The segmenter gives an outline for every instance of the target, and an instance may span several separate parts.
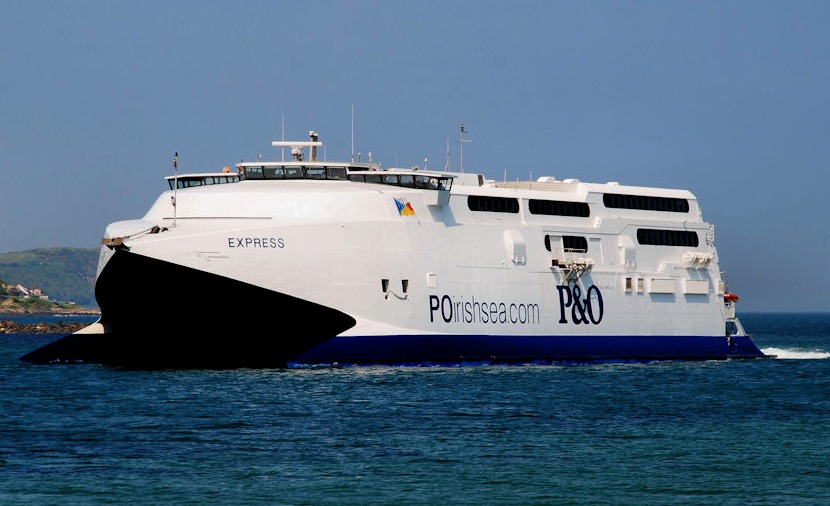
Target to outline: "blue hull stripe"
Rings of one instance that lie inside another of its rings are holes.
[[[359,365],[382,364],[394,365],[490,363],[587,363],[665,360],[713,360],[735,358],[757,358],[765,356],[755,345],[749,336],[669,336],[504,336],[482,335],[397,335],[393,336],[369,336],[337,337],[290,358],[287,363],[291,366],[323,364]]]

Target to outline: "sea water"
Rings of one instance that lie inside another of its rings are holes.
[[[20,356],[60,336],[54,335],[0,335],[0,504],[310,504],[637,504],[811,504],[830,505],[830,314],[749,314],[739,316],[759,347],[776,359],[582,366],[369,367],[291,370],[169,371],[127,371],[95,365],[32,365],[19,362]]]

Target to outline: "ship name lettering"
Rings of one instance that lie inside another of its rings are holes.
[[[281,249],[285,247],[284,239],[280,237],[230,237],[228,240],[228,248],[249,248],[272,249]]]
[[[570,308],[571,323],[576,324],[599,324],[603,317],[604,311],[604,304],[601,292],[597,286],[592,284],[587,290],[584,298],[582,298],[582,290],[577,284],[572,287],[565,285],[557,285],[559,297],[560,313],[559,324],[565,324],[569,323],[566,309]]]

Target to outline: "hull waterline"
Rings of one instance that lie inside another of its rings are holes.
[[[383,336],[337,337],[291,357],[287,364],[290,368],[318,365],[439,365],[444,366],[490,364],[585,364],[608,363],[643,363],[655,361],[678,360],[694,361],[762,358],[766,357],[755,345],[749,336],[734,336],[730,339],[720,336],[527,336],[483,336],[402,335],[398,336]]]

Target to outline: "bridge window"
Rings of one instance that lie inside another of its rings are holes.
[[[346,172],[347,172],[345,167],[328,167],[326,169],[327,179],[346,179]]]
[[[307,179],[326,179],[326,172],[325,168],[306,168],[305,170]]]
[[[286,179],[303,179],[304,175],[302,168],[298,167],[286,167],[284,175]]]
[[[265,167],[265,179],[284,179],[284,172],[283,168],[279,167]]]
[[[246,179],[263,179],[264,177],[263,171],[263,167],[247,167],[245,171],[245,175]]]

